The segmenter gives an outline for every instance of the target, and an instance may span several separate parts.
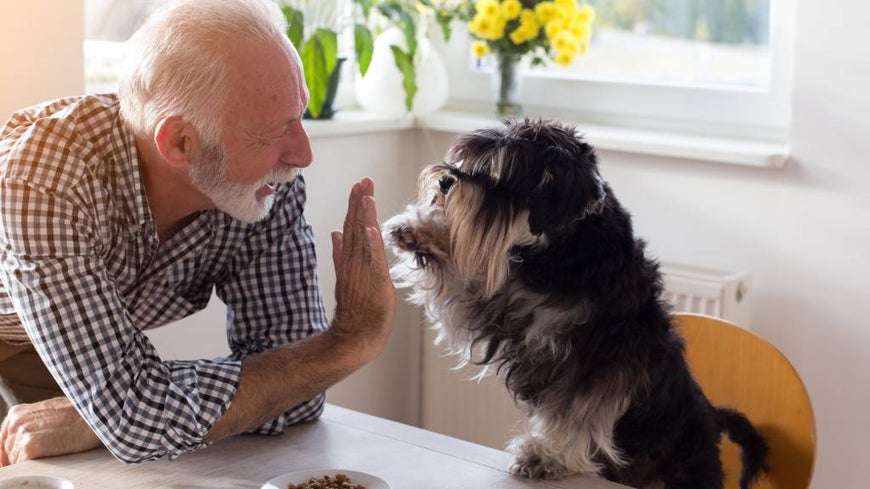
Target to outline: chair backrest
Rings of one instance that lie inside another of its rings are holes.
[[[676,328],[686,340],[686,357],[692,373],[714,405],[733,407],[745,414],[770,446],[770,473],[761,479],[755,487],[766,489],[808,489],[812,476],[816,450],[815,423],[809,396],[798,374],[784,355],[760,336],[721,319],[696,314],[680,313],[674,315]],[[739,488],[740,465],[738,448],[723,435],[722,460],[726,476],[725,489]]]

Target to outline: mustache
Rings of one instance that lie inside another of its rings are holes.
[[[273,170],[266,175],[258,182],[257,186],[268,185],[270,184],[275,186],[293,181],[298,175],[300,173],[298,168],[290,167],[284,168],[277,168]]]

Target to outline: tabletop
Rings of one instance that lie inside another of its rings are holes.
[[[617,489],[626,487],[595,477],[576,476],[557,481],[534,481],[511,476],[507,470],[511,455],[502,451],[328,404],[319,421],[294,426],[279,436],[260,436],[246,435],[229,438],[174,460],[161,460],[128,466],[116,460],[104,449],[59,457],[29,461],[0,469],[0,480],[21,475],[48,475],[68,479],[79,489],[121,488],[216,489],[260,488],[269,479],[291,471],[321,469],[338,469],[364,472],[383,478],[395,489],[510,489],[533,488],[586,489]]]

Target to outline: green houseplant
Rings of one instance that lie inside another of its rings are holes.
[[[441,26],[445,39],[449,40],[450,32],[449,22],[454,18],[454,6],[464,2],[457,0],[353,0],[357,7],[358,17],[363,19],[355,25],[357,41],[361,39],[367,40],[368,45],[357,44],[371,61],[371,40],[382,32],[391,27],[395,27],[401,32],[404,43],[390,45],[396,67],[401,75],[405,109],[411,111],[417,91],[418,34],[425,33],[425,24],[434,20]],[[358,56],[362,53],[358,47],[357,52]],[[362,69],[360,74],[366,74]]]
[[[281,7],[288,22],[287,36],[296,47],[302,60],[306,83],[310,96],[308,114],[309,118],[329,118],[334,111],[330,104],[334,96],[343,59],[339,55],[339,33],[353,25],[354,49],[359,73],[365,76],[372,58],[374,36],[386,28],[395,26],[401,30],[405,41],[405,46],[390,45],[396,66],[401,73],[407,111],[411,109],[417,89],[415,58],[417,54],[417,36],[419,24],[433,18],[441,25],[445,37],[449,38],[449,21],[453,16],[451,10],[438,7],[447,0],[282,0]],[[352,1],[351,9],[346,9],[345,1]]]
[[[288,22],[287,36],[299,52],[302,61],[306,84],[310,97],[306,118],[325,119],[331,118],[334,112],[333,103],[339,80],[341,65],[345,58],[339,57],[338,36],[354,19],[345,15],[344,0],[282,0],[281,9]],[[355,33],[355,42],[358,63],[362,74],[367,69],[366,52],[370,60],[372,42],[369,31],[362,29]]]

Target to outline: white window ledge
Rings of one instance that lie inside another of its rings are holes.
[[[766,168],[782,168],[790,153],[787,142],[763,141],[730,137],[707,136],[589,124],[576,124],[590,144],[601,150],[664,157]],[[399,117],[382,115],[359,110],[342,110],[330,121],[305,121],[306,129],[312,137],[342,135],[416,128],[453,133],[465,132],[498,124],[498,120],[490,114],[469,111],[443,110],[424,115],[414,116],[407,115]]]
[[[309,137],[325,137],[375,132],[394,131],[416,128],[416,121],[413,115],[395,116],[384,115],[357,109],[347,110],[343,109],[336,112],[332,119],[326,120],[304,120],[303,124]]]

